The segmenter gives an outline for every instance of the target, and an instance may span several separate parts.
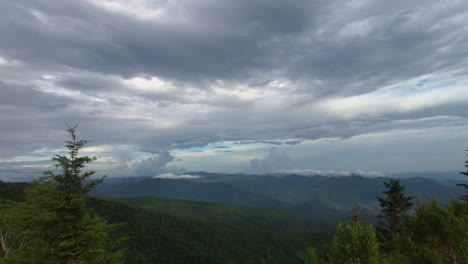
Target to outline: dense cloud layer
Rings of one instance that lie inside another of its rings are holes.
[[[147,0],[25,1],[0,1],[0,161],[9,162],[40,160],[59,150],[65,137],[63,120],[79,124],[79,134],[93,140],[95,145],[88,151],[115,161],[125,154],[125,161],[140,165],[127,174],[167,173],[167,167],[176,166],[207,168],[195,161],[204,155],[189,154],[196,148],[211,154],[205,147],[222,142],[244,142],[253,147],[215,153],[226,157],[220,161],[230,170],[249,170],[250,160],[263,157],[271,144],[294,147],[288,153],[314,158],[314,154],[294,154],[304,142],[325,138],[347,139],[366,134],[396,133],[418,129],[425,131],[460,128],[459,150],[466,148],[468,119],[468,4],[464,1],[282,1],[218,1],[151,1]],[[185,158],[165,160],[159,160],[161,151],[171,151]],[[427,144],[435,144],[449,136],[442,133]],[[252,152],[257,143],[263,146],[262,151]],[[412,158],[419,158],[428,152],[421,150]],[[365,160],[353,157],[365,169]],[[389,150],[377,149],[377,153],[384,155]],[[294,167],[303,167],[307,165],[293,162]],[[355,146],[354,152],[368,146]],[[414,144],[415,149],[425,149],[420,145]],[[154,153],[158,160],[149,160]]]

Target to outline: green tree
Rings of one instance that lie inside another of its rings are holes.
[[[320,264],[319,259],[314,248],[312,247],[308,247],[305,251],[301,251],[298,253],[298,257],[302,260],[304,264]]]
[[[411,263],[450,263],[455,264],[468,263],[468,201],[464,200],[457,201],[453,201],[445,207],[441,207],[435,198],[427,203],[418,205],[416,208],[415,214],[407,219],[407,232],[406,237],[402,242],[401,253],[405,255],[409,258]]]
[[[329,262],[333,264],[375,264],[379,263],[379,245],[377,241],[375,232],[371,224],[362,224],[358,222],[353,222],[343,226],[342,224],[338,225],[337,232],[331,246],[329,253]]]
[[[357,207],[353,207],[352,210],[352,222],[355,223],[361,223],[361,218],[359,210],[358,211]]]
[[[468,200],[468,184],[462,183],[460,183],[456,185],[464,187],[467,191],[467,192],[463,197],[462,195],[462,199]],[[460,172],[460,174],[462,174],[466,176],[468,176],[468,160],[466,160],[465,163],[466,171],[464,172]]]
[[[11,201],[1,205],[0,216],[0,243],[1,257],[5,258],[9,257],[11,252],[22,251],[27,244],[27,238],[23,230],[21,229],[16,221],[16,215],[20,212],[14,208],[16,204]],[[0,261],[1,264],[1,258]]]
[[[104,179],[90,180],[95,171],[88,171],[82,172],[86,164],[93,162],[97,158],[85,156],[79,156],[79,150],[89,141],[83,140],[77,140],[75,131],[77,126],[66,129],[71,134],[71,140],[67,141],[68,156],[56,155],[51,159],[56,162],[55,167],[62,169],[58,175],[50,171],[46,172],[44,176],[33,182],[25,191],[25,201],[11,204],[2,210],[1,219],[2,227],[12,230],[23,238],[23,243],[21,248],[17,246],[11,249],[3,260],[6,263],[123,263],[123,252],[112,248],[117,244],[109,238],[109,233],[117,226],[108,224],[107,221],[96,215],[92,215],[86,204],[90,191]]]
[[[397,180],[392,179],[384,183],[386,189],[383,193],[387,196],[385,198],[377,197],[379,203],[382,211],[382,214],[378,216],[381,220],[377,228],[378,235],[382,248],[386,252],[397,250],[398,241],[402,234],[404,226],[404,219],[410,209],[414,205],[411,201],[414,197],[408,197],[404,195],[405,187]]]
[[[267,255],[264,257],[260,259],[260,263],[263,264],[273,264],[277,262],[273,261],[271,254],[271,249],[269,244],[267,250]]]
[[[13,221],[9,221],[13,213],[18,213],[14,211],[15,202],[17,201],[24,200],[24,190],[28,183],[8,183],[0,181],[0,256],[4,258],[8,257],[11,251],[22,250],[26,244],[26,238],[22,232],[16,228],[16,223]]]

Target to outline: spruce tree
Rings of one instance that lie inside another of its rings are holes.
[[[411,201],[414,197],[408,197],[404,195],[405,187],[401,185],[399,180],[391,179],[389,181],[384,183],[386,189],[383,193],[387,196],[385,198],[377,197],[379,203],[383,214],[379,215],[380,220],[377,231],[383,250],[388,252],[397,249],[397,243],[403,231],[404,219],[410,209],[414,205]]]
[[[63,197],[68,200],[77,197],[87,195],[93,188],[104,180],[105,176],[93,180],[89,180],[91,176],[95,174],[95,171],[90,171],[82,172],[82,170],[87,164],[97,160],[97,157],[79,156],[79,151],[90,141],[86,140],[78,140],[76,134],[76,126],[68,126],[67,132],[71,135],[71,140],[65,141],[68,151],[68,155],[63,155],[55,154],[52,159],[55,163],[54,165],[56,169],[61,168],[62,172],[59,174],[55,174],[49,170],[43,173],[52,179],[57,183],[58,183],[60,188],[67,193],[67,197]]]
[[[456,185],[464,187],[467,191],[467,193],[466,194],[462,196],[462,199],[468,200],[468,184],[462,183],[460,183]],[[464,172],[460,172],[460,174],[462,174],[466,176],[468,176],[468,160],[466,161],[465,162],[466,171]]]
[[[15,204],[2,215],[9,216],[1,219],[4,225],[9,227],[23,238],[24,243],[21,249],[10,252],[3,262],[8,263],[67,263],[71,264],[84,263],[123,263],[123,252],[113,249],[114,242],[110,239],[109,234],[115,227],[97,215],[92,215],[86,203],[89,197],[89,192],[102,181],[103,177],[96,179],[89,179],[95,171],[83,171],[86,165],[96,160],[96,157],[79,156],[79,151],[89,141],[76,139],[76,126],[67,129],[71,136],[71,140],[67,141],[68,155],[54,155],[52,160],[56,162],[55,167],[62,170],[57,174],[51,171],[46,171],[44,176],[32,182],[31,186],[25,190],[26,200]]]

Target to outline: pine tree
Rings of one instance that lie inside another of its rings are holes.
[[[54,155],[52,160],[56,162],[55,167],[62,169],[58,175],[50,171],[44,173],[45,175],[36,180],[25,190],[26,200],[15,204],[2,214],[2,223],[4,227],[9,227],[22,237],[24,241],[21,249],[9,252],[8,257],[4,259],[4,263],[115,263],[123,263],[123,255],[122,251],[111,249],[115,243],[109,238],[109,233],[117,226],[108,224],[107,221],[96,215],[92,215],[86,204],[91,190],[102,181],[103,177],[94,180],[90,179],[95,171],[82,171],[88,163],[95,161],[96,157],[79,156],[79,151],[89,141],[76,139],[75,126],[67,129],[71,136],[71,140],[67,141],[68,155]]]
[[[467,193],[466,194],[462,196],[462,199],[468,200],[468,184],[462,183],[460,183],[456,185],[464,187],[467,191]],[[466,176],[468,176],[468,160],[466,161],[465,162],[466,172],[460,172],[460,174],[462,174]]]
[[[386,190],[383,194],[387,194],[385,198],[377,197],[379,203],[382,211],[382,214],[378,217],[382,219],[377,228],[378,235],[381,242],[383,250],[389,252],[397,249],[397,242],[402,234],[404,225],[404,218],[407,214],[407,213],[413,205],[411,201],[414,197],[406,197],[404,193],[405,187],[397,180],[392,179],[384,183]]]

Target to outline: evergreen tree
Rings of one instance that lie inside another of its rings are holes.
[[[456,185],[464,187],[467,191],[467,192],[463,197],[462,195],[462,199],[468,200],[468,184],[462,183],[460,183]],[[466,176],[468,176],[468,160],[466,161],[465,162],[466,171],[464,172],[460,172],[460,174],[462,174]]]
[[[359,210],[355,207],[353,207],[352,210],[352,222],[355,223],[361,223],[361,219]]]
[[[408,258],[410,263],[468,263],[468,201],[465,200],[453,201],[444,207],[440,206],[436,199],[417,206],[414,215],[407,218],[407,232],[402,242],[401,253]]]
[[[44,172],[45,176],[49,177],[58,184],[61,189],[67,193],[67,196],[63,198],[70,202],[76,197],[81,197],[87,195],[93,188],[104,180],[105,176],[90,181],[90,177],[95,174],[95,171],[90,171],[82,172],[82,170],[87,164],[97,160],[97,157],[82,156],[78,156],[80,149],[84,147],[90,141],[86,140],[77,140],[76,133],[76,126],[70,127],[69,125],[67,131],[70,135],[72,140],[65,141],[68,152],[68,156],[64,155],[55,154],[52,159],[55,163],[54,165],[56,169],[61,168],[62,172],[59,174],[55,174],[51,171]]]
[[[67,129],[71,136],[71,140],[67,141],[68,156],[60,155],[54,155],[53,160],[56,168],[61,168],[61,173],[55,174],[49,170],[44,176],[35,181],[25,190],[26,194],[25,201],[13,204],[4,210],[1,215],[2,227],[9,228],[22,238],[21,249],[16,245],[16,250],[10,251],[2,262],[6,263],[122,263],[123,255],[121,251],[111,249],[116,244],[109,239],[109,234],[116,226],[110,225],[103,219],[96,215],[91,215],[90,210],[86,204],[89,192],[104,179],[90,180],[95,171],[82,172],[86,164],[93,162],[97,158],[85,156],[79,156],[79,150],[89,141],[76,139],[76,126]]]
[[[367,224],[365,225],[358,222],[353,222],[344,226],[340,224],[337,229],[337,232],[331,246],[329,253],[329,263],[334,264],[375,264],[379,263],[379,253],[378,249],[379,245],[377,241],[375,232],[371,224]]]
[[[404,218],[413,204],[411,201],[414,197],[406,197],[404,193],[405,187],[397,180],[392,179],[384,183],[386,190],[384,193],[386,196],[385,198],[377,197],[379,203],[382,211],[382,214],[378,216],[383,220],[381,220],[377,229],[378,235],[382,245],[382,249],[388,252],[397,249],[397,243],[403,231]]]
[[[302,260],[303,264],[320,264],[319,259],[314,248],[312,247],[308,247],[305,251],[301,251],[298,253],[298,257]]]
[[[17,217],[16,217],[19,212],[15,207],[15,203],[9,201],[10,202],[1,205],[0,222],[0,243],[1,257],[5,259],[11,255],[11,252],[20,251],[26,246],[28,242],[23,230],[19,227],[16,221]],[[2,259],[0,257],[0,263],[2,263]]]

